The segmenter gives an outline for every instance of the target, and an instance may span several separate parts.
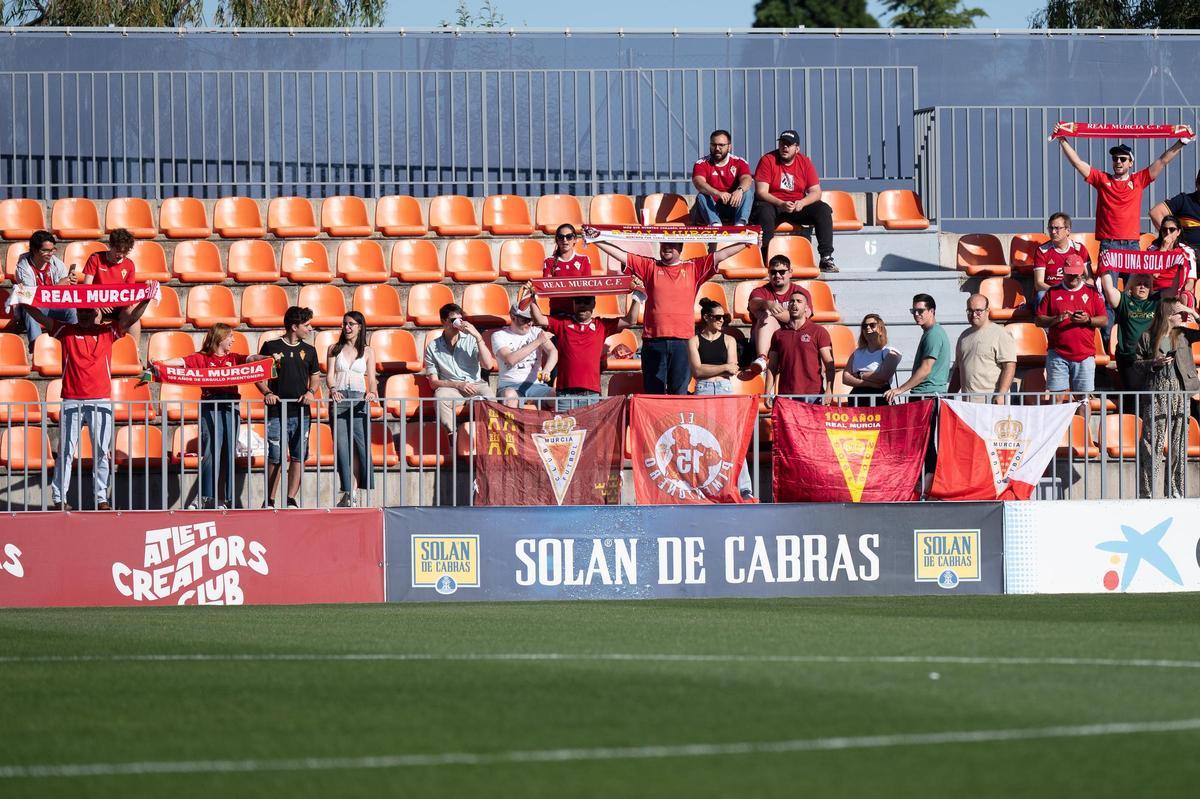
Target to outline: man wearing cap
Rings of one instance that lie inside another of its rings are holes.
[[[754,198],[754,181],[748,162],[740,157],[731,154],[731,134],[725,130],[715,130],[710,135],[710,155],[696,162],[693,168],[692,181],[699,194],[693,208],[693,214],[699,224],[708,225],[720,225],[724,223],[747,225]]]
[[[1084,283],[1085,265],[1079,257],[1068,257],[1064,266],[1064,278],[1061,284],[1050,289],[1038,305],[1035,318],[1036,324],[1047,329],[1048,345],[1045,366],[1047,391],[1091,392],[1094,388],[1094,379],[1096,344],[1096,330],[1105,326],[1108,321],[1104,302],[1098,289]]]
[[[778,149],[762,155],[754,171],[756,191],[750,222],[762,227],[762,247],[764,263],[769,257],[769,244],[779,223],[786,222],[796,226],[811,226],[816,233],[821,272],[838,272],[834,260],[832,208],[821,200],[822,193],[818,174],[811,160],[799,150],[799,136],[795,130],[785,130],[779,134]]]
[[[492,348],[499,365],[497,396],[509,407],[518,407],[522,398],[541,398],[553,396],[555,391],[548,385],[550,374],[557,363],[558,354],[549,334],[545,330],[534,326],[530,307],[522,308],[520,303],[514,303],[510,309],[511,324],[494,332],[491,339]]]

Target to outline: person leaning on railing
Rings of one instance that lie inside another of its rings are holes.
[[[366,319],[359,311],[350,311],[343,316],[341,336],[327,351],[327,382],[334,407],[336,465],[341,491],[337,507],[357,507],[354,491],[353,459],[356,455],[360,470],[359,487],[368,490],[373,488],[373,466],[370,449],[370,403],[378,399],[375,352],[367,345]]]
[[[850,387],[850,396],[881,396],[891,387],[895,373],[902,358],[901,352],[888,344],[886,324],[878,314],[870,313],[865,315],[861,323],[857,347],[849,357],[843,371],[842,378],[843,385]],[[854,404],[870,404],[872,400],[852,400]]]
[[[201,508],[234,507],[236,496],[234,488],[236,445],[238,436],[240,395],[237,386],[202,387],[199,421],[200,489],[195,506]],[[232,326],[217,322],[206,334],[200,350],[192,355],[157,362],[161,366],[199,368],[226,368],[262,360],[269,360],[271,356],[262,354],[246,355],[232,351],[235,338]],[[223,496],[218,495],[217,484],[224,469]]]
[[[284,336],[261,344],[260,353],[275,359],[276,377],[256,384],[264,396],[267,416],[267,471],[268,493],[263,508],[274,508],[282,469],[282,442],[286,434],[291,460],[287,480],[287,508],[299,507],[297,497],[301,484],[306,457],[310,418],[309,405],[319,388],[320,372],[317,350],[305,340],[312,330],[312,309],[291,305],[284,314]]]

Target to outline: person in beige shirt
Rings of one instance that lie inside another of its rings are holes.
[[[981,294],[973,294],[968,298],[966,312],[970,327],[960,335],[956,347],[955,364],[949,387],[950,393],[993,394],[995,404],[1004,404],[1015,375],[1016,365],[1016,347],[1013,339],[1003,326],[992,323],[988,315],[989,300]],[[987,400],[979,396],[966,399],[978,402]]]

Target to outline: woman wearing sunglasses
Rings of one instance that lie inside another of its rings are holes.
[[[886,324],[878,314],[870,313],[863,318],[858,339],[858,346],[848,360],[842,375],[843,384],[851,388],[850,395],[881,395],[891,387],[893,377],[902,357],[900,351],[888,345]],[[871,404],[870,400],[853,400],[857,404]]]
[[[1184,256],[1183,262],[1175,269],[1160,273],[1154,279],[1153,290],[1165,296],[1178,296],[1190,306],[1195,306],[1194,292],[1196,277],[1196,255],[1193,249],[1181,240],[1181,223],[1173,214],[1161,218],[1157,237],[1147,249],[1151,251],[1166,251],[1179,250]]]
[[[592,275],[592,264],[588,255],[576,252],[577,243],[579,238],[578,231],[570,224],[562,224],[557,229],[555,235],[554,254],[545,259],[543,267],[543,278],[560,277],[586,277]],[[574,297],[550,297],[550,317],[569,318],[574,314]]]

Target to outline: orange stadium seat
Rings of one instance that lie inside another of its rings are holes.
[[[433,198],[429,206],[429,227],[442,236],[478,236],[483,230],[477,220],[473,204],[469,198],[459,195],[444,195]]]
[[[194,328],[206,330],[217,323],[223,323],[235,327],[239,324],[239,318],[233,293],[229,288],[221,285],[199,285],[191,288],[187,296],[186,307],[187,320]]]
[[[589,211],[589,220],[591,224],[614,225],[639,225],[637,212],[632,198],[626,195],[618,194],[595,195],[590,202]]]
[[[1009,253],[1009,263],[1012,270],[1021,275],[1031,275],[1033,270],[1034,254],[1039,247],[1050,239],[1046,234],[1035,233],[1033,234],[1015,234],[1010,242]]]
[[[305,466],[311,468],[319,467],[334,467],[335,457],[332,429],[329,424],[322,422],[312,422],[310,429]]]
[[[143,329],[176,329],[183,326],[185,319],[181,309],[179,297],[175,289],[165,285],[160,285],[158,298],[151,301],[140,320]]]
[[[1200,458],[1200,425],[1195,417],[1189,416],[1188,421],[1187,457],[1193,459]]]
[[[289,241],[284,245],[282,253],[282,272],[292,283],[328,283],[334,278],[330,269],[327,250],[323,242],[310,241]]]
[[[1093,266],[1099,264],[1099,242],[1092,233],[1075,233],[1070,237],[1081,244],[1087,249]]]
[[[327,361],[328,350],[340,337],[341,332],[340,327],[337,329],[329,329],[320,331],[316,334],[312,343],[318,354],[318,362],[322,372],[327,372],[328,368]]]
[[[46,386],[44,405],[44,411],[48,419],[52,422],[56,424],[61,421],[61,395],[62,381],[59,377],[49,381]]]
[[[336,196],[323,199],[321,210],[321,228],[329,237],[369,237],[374,232],[365,201],[358,196]]]
[[[836,231],[854,232],[863,229],[863,223],[859,217],[852,195],[848,192],[832,190],[823,190],[821,199],[832,208],[833,228]]]
[[[432,241],[424,240],[400,241],[393,244],[390,259],[392,275],[399,281],[408,283],[439,282],[444,276],[436,246]]]
[[[1058,458],[1067,458],[1071,456],[1077,459],[1085,459],[1090,460],[1100,458],[1100,449],[1095,445],[1090,432],[1087,419],[1083,416],[1076,415],[1071,418],[1070,427],[1065,431],[1056,453]]]
[[[1139,239],[1139,249],[1144,250],[1148,249],[1153,244],[1157,237],[1156,233],[1142,233]]]
[[[291,304],[285,289],[276,285],[253,285],[244,287],[241,298],[241,316],[246,325],[257,328],[276,328],[282,326],[284,314]]]
[[[159,225],[162,232],[166,237],[171,239],[208,238],[211,234],[204,205],[199,199],[188,197],[163,199],[159,211]]]
[[[147,200],[140,198],[115,198],[107,202],[105,210],[105,230],[110,233],[118,229],[125,229],[137,239],[153,239],[159,234],[155,225],[151,206]]]
[[[812,321],[819,323],[841,322],[841,315],[837,310],[830,286],[826,282],[815,280],[797,281],[797,283],[807,289],[812,297],[813,310]]]
[[[794,279],[816,279],[821,275],[815,259],[811,243],[808,239],[800,236],[774,236],[771,241],[768,248],[768,262],[777,255],[784,255],[789,259],[792,265],[792,275]]]
[[[58,339],[51,336],[47,333],[41,333],[34,342],[32,358],[33,369],[41,376],[57,377],[62,375],[62,356],[61,345]],[[4,353],[0,359],[0,363],[11,364],[10,368],[15,369],[19,368],[19,363],[16,359],[16,352],[8,353],[4,350],[13,334],[1,334],[0,339],[0,353]],[[29,372],[28,365],[24,372],[13,371],[6,374],[25,376]]]
[[[222,267],[220,253],[214,242],[201,240],[199,241],[184,241],[177,244],[172,259],[172,271],[176,279],[183,283],[222,283],[226,277]]]
[[[758,407],[758,413],[763,414],[770,413],[770,409],[766,406],[764,396],[766,388],[763,374],[757,374],[749,380],[743,380],[737,376],[730,380],[732,393],[738,395],[755,396],[759,398]]]
[[[249,356],[250,352],[246,335],[240,331],[234,330],[231,334],[233,338],[231,345],[230,352],[237,353]]]
[[[200,387],[175,384],[161,384],[159,391],[159,397],[160,407],[168,420],[174,422],[198,420],[201,391]]]
[[[434,393],[426,377],[422,375],[408,374],[396,374],[387,378],[384,394],[387,400],[387,411],[392,417],[410,419],[420,416],[423,404],[426,418],[435,418],[435,409],[431,401],[434,397]]]
[[[312,204],[306,197],[276,197],[269,202],[267,216],[267,228],[270,233],[279,238],[314,238],[321,232],[317,226]]]
[[[634,372],[620,372],[610,376],[607,388],[607,396],[615,396],[637,394],[643,393],[643,374],[639,371]]]
[[[233,239],[258,239],[264,237],[266,233],[258,203],[252,198],[234,196],[219,198],[214,207],[213,227],[219,237]]]
[[[651,225],[682,226],[690,224],[690,210],[687,205],[686,198],[678,194],[662,193],[656,193],[645,196],[642,211],[644,224]]]
[[[328,285],[306,285],[300,289],[297,306],[310,308],[313,312],[312,325],[316,327],[339,327],[346,312],[345,298],[340,287]]]
[[[142,422],[154,420],[157,416],[155,403],[153,403],[150,391],[150,384],[139,384],[139,379],[128,377],[119,377],[111,380],[111,395],[113,403],[113,418],[115,422]]]
[[[229,276],[238,283],[270,283],[280,280],[282,275],[274,248],[271,244],[265,241],[251,239],[232,242],[227,257],[227,268]]]
[[[340,243],[337,251],[336,260],[337,276],[348,283],[385,283],[388,279],[389,275],[382,248],[378,242],[370,240],[353,240]]]
[[[135,263],[136,276],[139,281],[155,280],[161,283],[171,280],[171,274],[168,268],[165,253],[161,244],[157,242],[144,240],[137,240],[128,257]]]
[[[532,235],[536,229],[530,219],[529,209],[525,199],[515,195],[490,195],[483,202],[483,230],[493,235],[510,235],[525,236]]]
[[[405,462],[410,466],[415,468],[439,466],[443,464],[451,450],[448,432],[436,421],[410,422],[405,424],[404,451]]]
[[[38,424],[42,418],[39,392],[36,384],[27,379],[19,378],[0,379],[0,425],[28,424]]]
[[[55,201],[51,211],[51,230],[59,239],[97,239],[103,235],[96,205],[92,200],[85,198],[63,198]]]
[[[77,273],[82,281],[82,270],[88,258],[96,252],[105,252],[109,249],[105,244],[98,242],[70,242],[63,251],[63,261],[67,266],[78,265]]]
[[[561,224],[571,224],[578,230],[583,226],[583,214],[579,200],[575,196],[566,194],[554,194],[539,196],[535,211],[535,224],[540,231],[547,235],[552,235]]]
[[[635,354],[639,351],[639,344],[633,331],[625,329],[608,337],[605,342],[606,352],[611,353],[622,344]],[[604,369],[614,371],[630,371],[641,370],[641,359],[636,357],[626,358],[614,357],[610,354],[606,359]]]
[[[429,231],[423,220],[419,203],[414,197],[403,195],[392,195],[379,198],[376,203],[375,216],[375,227],[383,236],[392,237],[423,236]]]
[[[241,400],[239,414],[241,419],[245,421],[257,421],[265,418],[265,407],[263,393],[252,383],[238,385]],[[264,342],[260,338],[259,347]],[[260,436],[263,431],[259,430]]]
[[[856,332],[845,325],[827,325],[826,329],[830,335],[831,339],[835,365],[839,369],[844,368],[852,354],[858,345]]]
[[[353,295],[352,306],[354,310],[362,313],[368,327],[402,327],[406,322],[399,294],[393,286],[385,284],[371,284],[357,287]]]
[[[1104,415],[1103,444],[1110,458],[1131,459],[1137,457],[1138,447],[1142,432],[1142,421],[1136,414],[1121,414],[1112,413]]]
[[[539,241],[531,239],[504,240],[500,250],[500,273],[509,281],[522,283],[531,279],[540,278],[543,272],[543,264],[546,257],[546,250]]]
[[[926,230],[930,224],[922,208],[920,198],[912,190],[886,190],[877,194],[875,220],[887,230]]]
[[[766,284],[760,281],[747,281],[736,283],[734,294],[733,306],[730,312],[736,319],[740,319],[744,323],[749,324],[753,321],[748,310],[748,303],[750,295],[754,289]]]
[[[163,451],[162,428],[151,425],[131,425],[117,428],[114,437],[114,462],[118,467],[127,466],[131,468],[147,468],[160,466],[163,461]]]
[[[711,299],[717,301],[728,313],[733,314],[729,309],[728,300],[724,287],[720,284],[711,281],[702,284],[697,292],[694,302],[694,320],[697,324],[701,322],[701,315],[700,300],[703,298]]]
[[[1095,367],[1102,368],[1108,365],[1112,360],[1105,347],[1101,330],[1097,329],[1094,331],[1095,345]]]
[[[967,234],[960,237],[957,246],[957,268],[970,276],[977,276],[981,275],[1007,277],[1010,273],[1010,267],[1005,263],[1003,248],[998,238],[991,234]]]
[[[181,465],[188,470],[193,470],[199,468],[199,426],[195,424],[187,424],[177,427],[173,435],[171,449],[169,455],[169,462],[173,465]]]
[[[114,342],[112,349],[111,374],[115,376],[136,376],[141,374],[143,370],[137,351],[137,341],[132,335],[127,333],[121,338]]]
[[[0,331],[13,330],[16,325],[13,316],[13,309],[4,308],[10,295],[10,291],[6,289],[0,289]]]
[[[708,252],[707,245],[699,242],[684,242],[681,252],[681,260],[687,260],[702,257]]]
[[[490,326],[510,323],[509,310],[511,302],[505,289],[497,283],[471,284],[464,289],[462,304],[465,316],[475,325]]]
[[[761,248],[757,246],[750,246],[742,249],[731,257],[727,258],[717,266],[723,278],[731,280],[752,279],[764,279],[768,274],[762,260]],[[820,272],[814,269],[814,277]]]
[[[452,291],[447,285],[439,283],[423,283],[412,286],[409,291],[407,303],[407,317],[416,325],[422,327],[441,326],[439,311],[444,305],[455,302]]]
[[[488,242],[481,239],[468,239],[449,242],[446,247],[444,264],[446,276],[458,282],[493,282],[499,277]]]
[[[989,303],[989,318],[996,321],[1027,320],[1031,317],[1025,305],[1027,300],[1021,289],[1019,281],[1012,278],[1000,277],[989,277],[982,280],[977,292],[987,298]]]
[[[9,280],[15,280],[17,264],[21,256],[28,252],[29,248],[28,242],[24,241],[11,243],[8,247],[6,254],[6,262],[5,273]]]
[[[7,240],[28,240],[33,233],[46,227],[43,207],[40,202],[30,199],[13,198],[0,201],[0,235]]]
[[[376,467],[394,467],[399,464],[399,456],[391,432],[385,424],[374,424],[370,426],[372,464]]]
[[[26,377],[30,372],[30,365],[29,354],[25,340],[19,334],[7,333],[0,333],[0,376],[9,377]],[[38,338],[50,338],[46,333]],[[59,344],[57,340],[51,338],[55,345]]]
[[[191,334],[181,331],[160,331],[152,334],[149,339],[147,356],[150,361],[157,362],[174,358],[181,358],[196,353],[198,348]]]
[[[54,460],[53,453],[43,427],[10,427],[0,430],[0,466],[4,466],[11,472],[39,471],[53,468]]]
[[[1017,358],[1018,364],[1024,366],[1039,366],[1044,364],[1047,348],[1047,339],[1043,330],[1030,322],[1016,322],[1006,325],[1006,329],[1012,336],[1016,344]]]

